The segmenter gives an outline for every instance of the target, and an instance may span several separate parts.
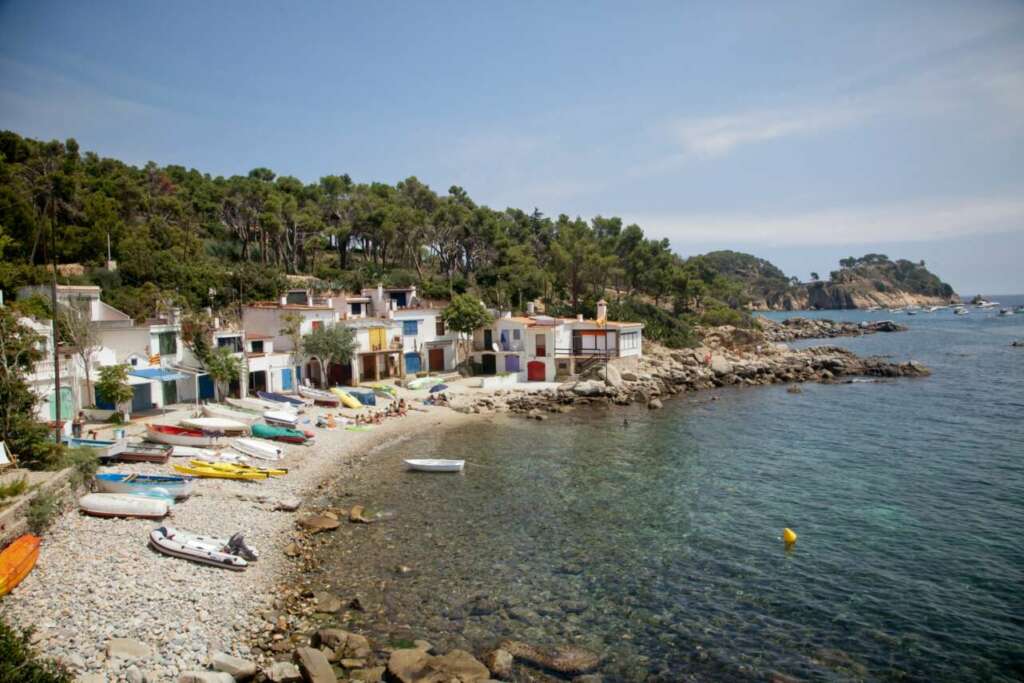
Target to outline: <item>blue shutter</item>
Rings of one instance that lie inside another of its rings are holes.
[[[292,371],[289,367],[281,370],[282,389],[287,390],[292,389]]]
[[[421,369],[421,359],[419,353],[405,353],[405,364],[407,373],[418,373]]]
[[[408,336],[416,336],[418,332],[418,320],[407,320],[403,322],[403,335]]]

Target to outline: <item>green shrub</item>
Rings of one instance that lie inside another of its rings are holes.
[[[26,491],[28,487],[26,477],[22,477],[18,479],[5,484],[0,484],[0,503],[3,503],[7,499],[17,497]]]
[[[26,520],[32,533],[41,534],[52,522],[59,509],[60,498],[51,492],[39,490],[30,503],[26,515]]]
[[[92,480],[98,467],[99,463],[95,450],[87,447],[66,449],[60,461],[60,468],[70,467],[74,468],[71,480],[72,487],[76,488]]]
[[[66,670],[54,663],[40,658],[31,648],[29,642],[29,633],[16,630],[0,619],[0,683],[71,683],[73,678]]]
[[[752,326],[752,318],[748,313],[741,311],[722,305],[718,305],[707,308],[700,317],[700,324],[707,326],[718,326],[729,325],[741,328],[748,328]]]

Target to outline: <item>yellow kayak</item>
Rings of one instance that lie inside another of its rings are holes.
[[[288,473],[288,469],[279,469],[261,468],[243,464],[226,462],[213,462],[196,459],[191,459],[190,464],[195,467],[214,469],[221,471],[232,472],[253,472],[263,474],[269,476],[281,476]]]
[[[358,409],[362,407],[362,403],[357,399],[348,393],[337,387],[332,387],[331,392],[335,394],[344,405],[349,408]]]
[[[187,474],[198,477],[244,480],[266,479],[269,475],[258,472],[235,472],[222,470],[209,467],[202,467],[179,465],[173,465],[174,469],[180,473]]]

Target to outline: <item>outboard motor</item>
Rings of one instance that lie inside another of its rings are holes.
[[[246,544],[243,532],[237,532],[229,538],[227,545],[227,551],[242,558],[247,561],[255,561],[259,558],[255,549]]]

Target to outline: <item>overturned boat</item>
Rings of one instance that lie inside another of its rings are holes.
[[[82,512],[89,515],[100,517],[116,517],[154,519],[161,519],[167,515],[170,509],[170,504],[168,500],[152,496],[146,496],[117,493],[93,493],[80,497],[79,502],[79,507]]]

